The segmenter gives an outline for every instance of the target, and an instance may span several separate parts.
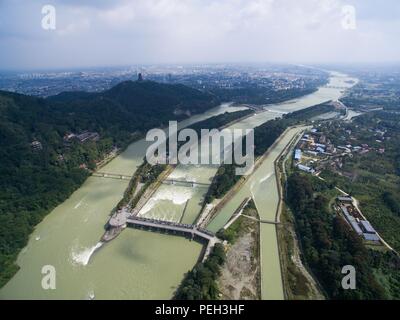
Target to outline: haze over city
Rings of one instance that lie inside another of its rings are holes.
[[[44,69],[162,63],[276,62],[305,63],[332,63],[397,62],[400,55],[400,22],[397,18],[400,13],[400,2],[395,0],[379,2],[371,0],[229,0],[211,1],[190,0],[186,1],[166,0],[68,1],[64,0],[42,1],[2,0],[0,4],[0,69]],[[51,4],[56,10],[56,30],[42,29],[42,7]],[[348,27],[343,25],[344,6],[354,6],[355,24]]]

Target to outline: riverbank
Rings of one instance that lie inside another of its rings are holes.
[[[160,165],[152,165],[145,160],[145,161],[136,171],[131,179],[122,199],[113,211],[109,220],[106,225],[106,231],[100,240],[103,242],[108,242],[116,238],[126,227],[126,220],[130,215],[134,216],[138,215],[142,209],[156,192],[160,186],[168,177],[178,165]],[[222,130],[227,127],[253,116],[253,111],[249,110],[245,110],[219,115],[214,117],[197,123],[191,126],[197,128],[205,128]],[[189,200],[187,200],[181,217],[179,221],[182,222]],[[219,126],[218,128],[213,128],[212,125]]]
[[[243,175],[227,193],[220,199],[216,199],[210,204],[205,204],[202,211],[206,209],[208,210],[207,216],[204,216],[201,220],[201,226],[205,227],[217,216],[219,212],[239,191],[242,187],[251,177],[258,169],[263,162],[269,155],[271,152],[282,139],[286,132],[287,128],[283,133],[268,149],[262,156],[258,157],[255,161],[252,172],[248,175]],[[206,207],[208,206],[212,206],[211,209]],[[200,214],[201,217],[204,214]]]
[[[302,256],[298,239],[295,231],[294,222],[294,218],[287,207],[285,206],[282,211],[282,224],[277,227],[277,234],[279,246],[279,251],[282,270],[282,276],[284,288],[285,299],[290,300],[324,300],[325,298],[320,289],[319,286],[302,262]]]
[[[52,210],[35,228],[29,238],[28,244],[19,254],[16,262],[20,269],[0,291],[0,298],[43,298],[74,299],[85,298],[88,288],[93,288],[93,283],[97,283],[96,297],[111,299],[117,297],[122,298],[150,298],[155,296],[167,299],[172,295],[172,287],[181,281],[183,274],[195,264],[201,251],[201,245],[194,242],[186,244],[187,240],[175,236],[168,241],[164,240],[168,236],[134,230],[127,231],[116,240],[94,253],[93,248],[98,247],[98,240],[104,232],[104,225],[112,211],[121,199],[129,181],[124,179],[111,179],[89,176],[78,189],[73,192],[65,201]],[[102,167],[103,171],[131,177],[143,162],[143,158],[150,143],[142,139],[134,142],[118,155]],[[43,291],[40,285],[42,275],[40,271],[44,264],[52,264],[57,270],[57,274],[67,281],[59,280],[56,291]],[[103,256],[108,256],[105,266],[113,265],[117,268],[140,274],[139,280],[129,279],[121,275],[121,279],[108,282],[103,276],[105,272],[99,262]],[[181,128],[226,112],[244,110],[225,104],[201,114],[196,115],[179,123]],[[157,264],[166,268],[169,280],[159,281],[159,285],[166,283],[165,288],[151,290],[149,285],[141,285],[142,281],[151,282],[154,277],[147,273],[158,268],[148,263],[166,258]],[[129,288],[142,288],[133,292],[129,289],[122,292],[110,290],[115,282],[130,283]],[[172,259],[183,249],[186,253],[178,259]],[[148,245],[136,239],[139,233]],[[27,290],[26,283],[38,283]],[[157,249],[148,252],[153,243]],[[180,264],[179,268],[174,266],[177,260]],[[105,286],[102,290],[99,286],[100,282]],[[128,241],[125,246],[121,241]]]
[[[220,298],[224,300],[261,300],[260,247],[260,237],[259,216],[252,202],[243,210],[243,214],[231,225],[223,232],[230,240],[226,250],[226,260],[221,270],[221,274],[217,282],[220,293]]]
[[[253,197],[260,216],[260,220],[263,220],[276,222],[277,213],[279,201],[278,190],[276,183],[274,162],[285,148],[302,128],[289,128],[274,144],[263,157],[259,158],[256,164],[257,168],[242,184],[236,186],[235,194],[231,194],[229,199],[211,223],[211,230],[213,231],[230,219],[230,210],[235,210],[239,205],[239,200],[249,196]],[[268,299],[279,300],[284,298],[278,247],[276,232],[276,226],[272,224],[261,223],[260,228],[260,250],[261,274],[260,278],[261,286],[261,295],[262,299]],[[270,190],[272,192],[265,193],[266,190]],[[217,225],[214,223],[218,221]]]
[[[41,222],[34,231],[27,246],[18,257],[18,264],[22,267],[14,278],[0,291],[0,299],[83,299],[87,297],[88,292],[94,292],[96,299],[169,299],[187,271],[193,268],[200,255],[202,246],[194,241],[190,242],[181,237],[138,230],[128,229],[117,238],[92,255],[92,250],[97,244],[99,238],[104,231],[104,224],[112,210],[120,200],[128,184],[127,180],[105,179],[90,176],[85,183]],[[149,144],[141,139],[131,145],[122,153],[104,167],[104,171],[132,176],[137,167],[142,164],[145,151]],[[263,229],[263,234],[271,234],[271,239],[265,237],[261,251],[268,264],[264,271],[267,277],[272,278],[266,282],[266,298],[281,298],[279,283],[275,284],[274,279],[280,279],[277,273],[275,251],[275,228]],[[274,206],[273,194],[265,190],[274,190],[273,179],[269,179],[269,165],[253,178],[254,186],[252,190],[261,210],[260,215],[268,217],[270,213],[267,209]],[[339,94],[337,89],[323,88],[313,95],[287,105],[280,105],[278,111],[299,109],[334,98]],[[238,199],[232,199],[212,222],[216,228],[223,226],[243,199],[252,193],[245,185],[242,193],[238,192]],[[53,265],[57,271],[57,290],[43,290],[40,285],[42,276],[40,270],[44,264]],[[180,126],[187,125],[226,111],[232,107],[221,107],[205,114],[195,116]],[[264,113],[247,119],[241,126],[257,125],[269,118],[269,114]],[[176,200],[176,194],[168,193],[168,199],[163,202],[162,209],[171,202]],[[111,277],[104,277],[110,270],[119,270]],[[198,176],[204,176],[204,170],[197,168]],[[188,214],[195,210],[189,205],[187,209]],[[169,185],[163,191],[169,191]],[[85,262],[90,258],[90,264]]]
[[[206,206],[203,208],[208,210],[207,216],[201,220],[201,226],[204,227],[208,225],[218,214],[221,209],[237,194],[244,185],[257,171],[264,162],[271,154],[282,141],[290,130],[302,126],[295,126],[291,127],[287,127],[284,131],[267,150],[262,156],[260,156],[255,160],[252,172],[247,175],[243,175],[229,191],[224,195],[222,199],[215,199],[212,204],[206,204],[213,207],[211,209]],[[277,208],[275,219],[279,218],[278,214],[279,208]],[[279,222],[278,220],[275,221]]]
[[[208,223],[207,228],[212,231],[216,231],[225,225],[241,202],[245,197],[252,196],[262,219],[270,221],[277,219],[279,216],[279,209],[278,178],[274,177],[276,173],[274,163],[291,139],[296,133],[296,129],[291,131],[290,136],[282,137],[282,143],[277,144],[276,146],[246,181],[242,183],[235,193],[222,205],[218,206],[222,208],[215,214],[213,219]],[[260,228],[261,268],[262,299],[284,299],[285,296],[282,281],[282,268],[279,261],[279,252],[276,226],[269,224],[261,224]],[[334,72],[330,84],[331,88],[321,88],[314,96],[310,96],[300,100],[282,105],[276,111],[282,111],[289,112],[304,109],[312,106],[316,106],[330,100],[335,101],[341,97],[343,92],[347,88],[352,86],[345,81],[349,78]]]
[[[285,297],[285,299],[292,300],[323,300],[324,296],[321,291],[318,284],[303,264],[301,258],[300,245],[295,231],[294,218],[290,211],[285,204],[286,198],[283,185],[286,191],[287,176],[286,169],[287,161],[293,153],[293,149],[301,137],[304,130],[295,135],[295,136],[282,152],[275,162],[275,169],[280,198],[276,216],[276,221],[281,222],[277,226],[277,238],[281,268],[282,279]]]

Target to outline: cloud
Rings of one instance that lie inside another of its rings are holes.
[[[88,19],[83,19],[69,24],[64,28],[57,30],[56,31],[58,35],[65,36],[77,34],[86,31],[90,28],[90,20]]]
[[[25,2],[6,0],[1,2],[0,41],[4,43],[0,61],[0,66],[49,67],[64,67],[84,65],[107,65],[153,63],[218,62],[256,62],[260,61],[299,62],[326,62],[387,61],[398,59],[400,55],[398,39],[400,35],[399,20],[393,19],[393,12],[399,12],[397,2],[388,0],[389,5],[368,0],[171,0],[139,0],[89,1],[62,0]],[[54,33],[40,29],[40,7],[52,1],[57,10],[57,29]],[[349,4],[355,6],[358,17],[357,30],[345,30],[342,26],[342,7]]]

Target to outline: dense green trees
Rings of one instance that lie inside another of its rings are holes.
[[[201,131],[201,129],[218,129],[232,122],[249,115],[255,112],[251,111],[253,110],[247,109],[246,110],[242,110],[233,112],[226,112],[217,116],[213,117],[207,119],[193,124],[188,127],[194,130],[200,135]]]
[[[288,178],[288,202],[295,216],[297,231],[300,237],[305,261],[321,284],[330,298],[335,299],[384,299],[388,297],[383,286],[375,279],[370,250],[366,249],[361,239],[347,224],[343,219],[333,214],[328,206],[328,199],[316,191],[313,185],[313,177],[295,173]],[[356,290],[343,290],[341,284],[342,275],[341,270],[344,265],[352,265],[356,268],[357,286]]]
[[[170,120],[182,119],[186,117],[183,113],[197,113],[205,111],[213,106],[217,105],[218,101],[214,96],[182,85],[172,85],[146,81],[139,82],[127,81],[119,84],[109,90],[99,93],[80,93],[72,92],[62,93],[56,96],[48,98],[60,111],[77,115],[71,119],[71,123],[81,128],[100,132],[104,129],[112,131],[113,135],[118,134],[120,139],[123,133],[130,133],[136,131],[142,131],[165,124]]]
[[[253,113],[253,111],[249,109],[245,110],[231,112],[227,112],[218,115],[193,124],[179,131],[179,132],[185,129],[191,129],[195,130],[199,138],[199,143],[202,135],[202,130],[207,130],[220,129],[228,124],[245,117]],[[178,149],[190,140],[187,137],[186,141],[178,141]]]
[[[250,232],[252,232],[251,227],[257,220],[250,220],[246,217],[241,216],[232,224],[226,229],[220,229],[216,234],[219,239],[228,241],[231,244],[235,243],[238,238]],[[243,215],[252,216],[258,219],[258,213],[254,201],[250,200],[244,209]]]
[[[213,250],[205,262],[199,263],[190,271],[186,275],[180,286],[175,293],[175,299],[180,300],[214,300],[218,299],[218,289],[216,281],[220,274],[220,270],[226,258],[223,245],[218,243],[214,246]]]
[[[388,191],[387,191],[383,193],[382,197],[384,202],[392,212],[398,215],[400,215],[400,203],[398,199],[399,198],[396,198],[394,194]]]
[[[245,104],[256,104],[261,105],[266,104],[281,103],[281,102],[297,98],[315,92],[319,86],[325,85],[328,81],[328,76],[320,74],[318,78],[314,79],[307,79],[304,88],[295,88],[279,90],[273,89],[273,86],[266,86],[251,84],[244,82],[241,83],[240,87],[233,87],[228,89],[224,88],[210,88],[210,91],[217,96],[221,98],[222,101],[234,101]]]
[[[236,167],[234,164],[222,164],[219,168],[208,191],[205,199],[206,203],[210,203],[216,198],[222,198],[230,189],[241,177],[235,173]]]

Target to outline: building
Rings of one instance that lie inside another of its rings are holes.
[[[302,157],[302,151],[300,149],[296,149],[295,152],[294,158],[296,161],[300,161]]]
[[[313,174],[315,171],[315,170],[307,166],[300,164],[297,165],[297,166],[299,170],[309,173]]]
[[[359,235],[363,234],[363,233],[356,220],[352,220],[351,222],[350,220],[350,223],[355,232]],[[354,219],[353,216],[352,218]]]
[[[380,240],[379,236],[377,234],[363,233],[363,236],[366,241],[368,241],[379,242]]]
[[[324,153],[325,151],[323,148],[319,147],[317,147],[316,150],[318,153]]]
[[[319,154],[317,153],[319,152],[308,150],[304,152],[306,153],[313,156],[317,156]]]
[[[335,153],[336,151],[336,149],[332,144],[328,144],[326,150],[326,152],[331,153]]]
[[[362,227],[366,234],[367,233],[372,234],[376,234],[376,232],[374,228],[373,228],[369,222],[370,221],[362,220],[361,219],[360,223]]]
[[[100,137],[98,133],[96,132],[84,132],[84,133],[77,135],[76,134],[76,138],[80,141],[79,142],[83,143],[87,141],[98,141]]]
[[[344,150],[344,152],[349,153],[351,153],[351,150],[348,148],[344,146],[338,146],[337,148],[341,150]]]
[[[348,211],[346,207],[344,206],[342,206],[340,207],[342,211],[346,218],[348,217],[346,216],[350,216]]]
[[[351,203],[353,202],[351,201],[353,201],[351,197],[347,196],[339,196],[337,199],[342,202]]]
[[[325,144],[327,140],[325,135],[321,135],[323,136],[320,136],[319,141],[320,144]]]
[[[363,233],[363,232],[359,225],[354,217],[350,215],[346,207],[345,206],[341,206],[341,209],[346,219],[353,229],[358,235],[362,235]]]
[[[36,140],[31,143],[31,148],[32,146],[33,150],[42,150],[43,148],[42,143]]]

